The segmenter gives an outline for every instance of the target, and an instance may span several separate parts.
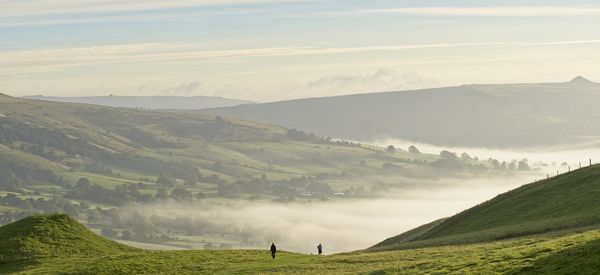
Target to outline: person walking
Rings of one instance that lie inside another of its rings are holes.
[[[274,243],[272,243],[270,249],[273,260],[274,258],[275,260],[277,249]]]
[[[320,255],[321,255],[323,251],[323,247],[321,243],[319,243],[317,247],[318,253]]]

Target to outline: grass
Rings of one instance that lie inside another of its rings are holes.
[[[594,228],[579,232],[553,233],[485,243],[377,252],[364,251],[326,256],[306,255],[284,252],[279,253],[277,259],[272,260],[267,250],[221,250],[151,251],[127,248],[87,232],[78,224],[64,215],[38,216],[0,228],[0,233],[16,227],[28,229],[34,227],[46,228],[58,236],[71,236],[57,239],[34,237],[38,244],[49,242],[59,246],[45,246],[33,257],[16,261],[4,261],[0,266],[0,273],[33,274],[214,274],[415,274],[497,274],[502,273],[527,274],[583,274],[596,272],[600,262],[600,229]],[[0,234],[0,242],[5,247],[6,234]],[[19,246],[12,244],[9,248],[18,250]],[[74,232],[85,237],[74,238]]]
[[[433,226],[417,232],[410,232],[389,239],[373,248],[379,250],[465,243],[470,242],[481,242],[582,227],[600,224],[600,166],[591,166],[542,181],[522,186],[447,219]]]
[[[23,259],[27,259],[45,257],[64,257],[86,255],[106,255],[128,251],[135,251],[137,250],[103,238],[95,234],[73,219],[66,215],[58,214],[52,215],[35,215],[4,226],[0,227],[0,258],[4,261],[13,261]]]

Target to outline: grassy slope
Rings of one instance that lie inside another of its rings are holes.
[[[310,274],[398,274],[433,273],[444,274],[451,273],[470,274],[516,273],[527,272],[534,274],[550,273],[575,274],[591,273],[599,268],[600,250],[600,229],[595,228],[580,232],[554,233],[486,243],[379,252],[375,253],[359,252],[326,256],[304,255],[282,252],[276,260],[271,260],[267,251],[147,251],[122,249],[119,245],[115,251],[113,242],[90,237],[91,232],[78,232],[89,237],[61,241],[63,246],[84,248],[91,241],[97,253],[75,252],[64,249],[55,249],[52,257],[41,255],[25,260],[0,263],[0,273],[47,274],[201,274],[271,274],[275,273]],[[41,217],[37,217],[38,225],[48,228],[62,223],[68,225],[57,229],[67,235],[72,227],[81,228],[81,226],[62,216]],[[40,243],[52,240],[39,236]],[[4,241],[6,235],[0,234],[0,241]]]
[[[79,104],[62,103],[20,99],[0,95],[0,117],[82,139],[109,153],[148,158],[154,161],[176,163],[185,163],[196,166],[206,176],[216,174],[231,182],[265,174],[270,179],[288,179],[302,176],[323,174],[338,175],[345,173],[357,175],[386,173],[381,164],[388,162],[401,166],[420,166],[407,163],[407,160],[421,160],[428,162],[436,160],[438,156],[414,154],[401,151],[395,154],[384,154],[382,148],[360,147],[352,147],[333,144],[315,144],[294,139],[286,136],[287,129],[276,126],[239,120],[227,119],[226,125],[217,125],[213,116],[187,112],[158,112]],[[26,152],[19,152],[19,144],[11,144],[12,148],[0,147],[0,154],[19,154],[41,164],[47,169],[56,170],[60,167],[64,169],[91,162],[92,160],[75,156],[53,163]],[[128,182],[137,182],[140,177],[158,177],[158,169],[134,166],[128,167],[131,161],[112,163],[108,160],[103,160],[104,164],[116,170],[123,169],[131,175]],[[211,139],[206,137],[206,132],[213,128],[219,128],[217,136]],[[214,162],[223,163],[223,170],[217,170],[212,167]],[[169,146],[152,145],[148,142],[169,144]],[[56,155],[65,155],[62,151],[54,148]],[[45,150],[53,150],[46,146]]]
[[[384,242],[374,247],[376,249],[404,248],[420,246],[439,245],[493,240],[532,234],[541,233],[600,224],[600,166],[591,166],[542,181],[526,185],[495,197],[495,198],[447,219],[431,228],[416,238],[409,239],[399,238]]]
[[[97,235],[90,231],[84,226],[66,215],[60,214],[54,214],[52,215],[35,215],[4,226],[0,228],[0,258],[4,261],[28,258],[51,257],[63,257],[87,255],[93,256],[108,255],[115,253],[138,251],[137,250],[118,243],[113,241],[107,240]]]

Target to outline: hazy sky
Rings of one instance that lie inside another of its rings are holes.
[[[0,92],[16,96],[39,94],[60,96],[93,95],[207,95],[266,101],[294,98],[478,83],[535,82],[566,81],[578,74],[594,80],[600,80],[600,13],[599,1],[517,0],[474,0],[470,1],[428,0],[400,1],[378,0],[297,0],[199,0],[141,1],[123,0],[0,0]]]

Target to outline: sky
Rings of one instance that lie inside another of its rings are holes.
[[[600,5],[599,1],[557,0],[412,0],[400,1],[378,0],[183,0],[158,1],[108,0],[0,0],[0,92],[15,96],[35,95],[58,96],[139,95],[219,96],[265,102],[300,98],[484,83],[561,82],[580,75],[600,82]]]

